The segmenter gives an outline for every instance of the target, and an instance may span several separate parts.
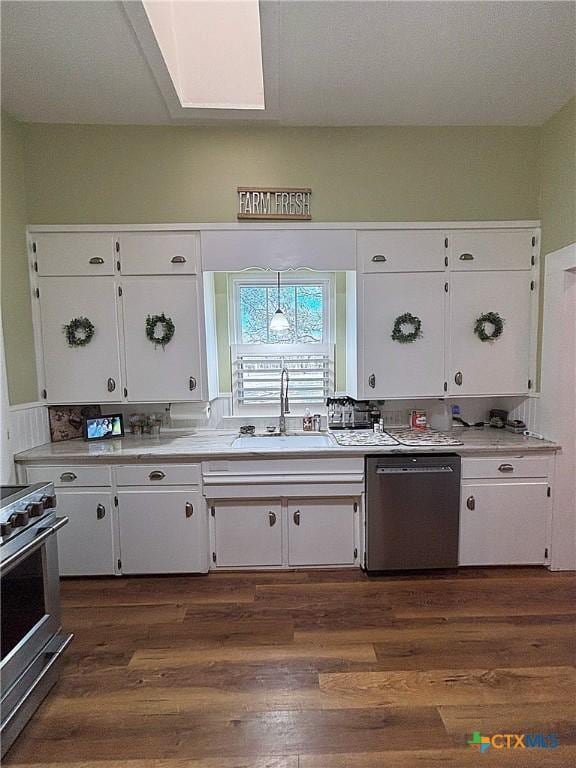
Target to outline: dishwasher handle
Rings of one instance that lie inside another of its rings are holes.
[[[421,467],[406,466],[386,467],[380,466],[376,468],[376,474],[389,474],[393,475],[404,474],[440,474],[451,473],[455,470],[450,466],[445,465],[443,466],[419,466]]]

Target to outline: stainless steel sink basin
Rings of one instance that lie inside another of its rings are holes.
[[[308,435],[281,435],[259,436],[242,436],[235,439],[232,444],[232,448],[237,449],[252,449],[256,450],[265,449],[319,448],[324,447],[333,447],[334,443],[330,436],[316,433]]]

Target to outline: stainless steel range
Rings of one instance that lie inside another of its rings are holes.
[[[68,517],[58,517],[56,513],[56,498],[52,483],[40,483],[28,486],[1,486],[0,521],[1,649],[0,673],[1,695],[1,752],[3,756],[57,679],[62,654],[73,636],[61,632],[58,556],[56,532],[68,522]]]

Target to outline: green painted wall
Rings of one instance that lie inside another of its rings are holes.
[[[542,127],[541,172],[541,208],[542,230],[542,252],[546,254],[572,243],[576,242],[576,98],[572,98],[565,106],[548,120]]]
[[[12,405],[37,400],[37,390],[33,335],[29,288],[25,228],[28,222],[24,173],[24,127],[6,114],[2,112],[1,123],[1,236],[0,240],[1,260],[1,301],[9,400]]]
[[[27,185],[29,217],[32,223],[117,223],[235,221],[236,189],[238,185],[311,186],[313,190],[313,216],[318,221],[393,220],[533,219],[538,217],[539,178],[538,171],[540,133],[538,128],[496,127],[255,128],[211,128],[116,126],[82,126],[33,124],[26,126]]]

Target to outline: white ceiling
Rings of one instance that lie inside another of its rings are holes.
[[[413,2],[366,0],[260,0],[266,110],[183,110],[178,100],[141,4],[136,0],[128,2],[81,0],[2,0],[2,106],[23,121],[140,124],[252,122],[286,125],[540,125],[574,94],[576,73],[576,3],[570,2],[510,1]]]

